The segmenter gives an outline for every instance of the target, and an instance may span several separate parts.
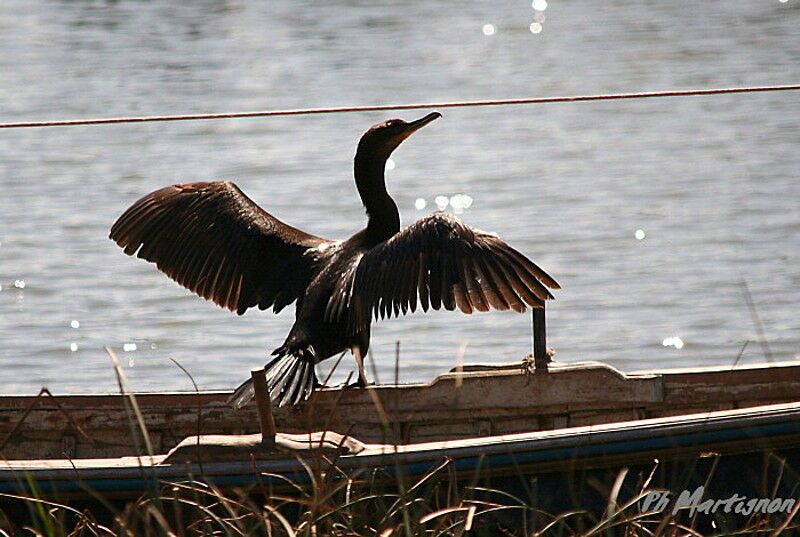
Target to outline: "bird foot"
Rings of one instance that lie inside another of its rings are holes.
[[[350,383],[342,383],[342,389],[365,388],[369,386],[375,385],[375,383],[367,381],[363,379],[360,379]]]

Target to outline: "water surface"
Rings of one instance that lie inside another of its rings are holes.
[[[445,116],[407,141],[395,154],[388,181],[406,224],[436,209],[436,200],[466,194],[473,200],[460,216],[472,226],[495,231],[555,276],[564,287],[548,310],[549,344],[564,361],[601,360],[624,369],[732,364],[747,340],[742,362],[763,361],[766,347],[776,361],[800,358],[800,209],[799,92],[614,102],[442,110]],[[503,6],[424,1],[401,7],[389,2],[123,1],[4,1],[0,7],[0,121],[213,112],[796,83],[800,80],[799,2],[567,2],[507,3]],[[231,388],[283,341],[294,315],[254,311],[240,318],[192,295],[140,260],[128,258],[106,236],[115,218],[139,196],[170,183],[229,178],[278,218],[323,237],[344,238],[362,227],[365,218],[352,182],[352,155],[361,132],[390,115],[413,119],[422,112],[404,112],[0,131],[0,393],[34,393],[42,384],[57,392],[114,391],[116,383],[104,345],[117,351],[135,388],[142,390],[190,389],[191,383],[169,358],[184,364],[202,388]],[[380,380],[393,378],[395,341],[401,341],[401,381],[427,380],[451,367],[466,344],[465,361],[515,361],[530,351],[530,316],[506,312],[472,315],[441,312],[374,324],[372,346]],[[764,329],[763,341],[744,297],[745,281]]]

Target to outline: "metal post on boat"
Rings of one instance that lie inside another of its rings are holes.
[[[264,368],[256,368],[251,370],[251,378],[253,383],[261,433],[262,435],[262,445],[269,447],[274,446],[275,442],[276,430],[271,408],[271,402]]]
[[[535,372],[548,373],[548,360],[546,338],[545,306],[543,303],[541,308],[532,308],[533,351],[534,364]]]

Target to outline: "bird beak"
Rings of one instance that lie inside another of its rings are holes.
[[[418,130],[435,120],[441,117],[441,114],[438,112],[433,112],[417,120],[407,123],[406,127],[402,133],[399,142],[405,139]]]
[[[417,120],[408,123],[408,130],[412,133],[428,124],[443,116],[438,112],[433,112]]]

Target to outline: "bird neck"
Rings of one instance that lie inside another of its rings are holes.
[[[386,158],[367,157],[359,152],[355,156],[355,180],[358,191],[368,216],[368,224],[366,230],[367,240],[373,244],[377,244],[391,237],[400,230],[400,221],[399,212],[396,204],[386,190],[384,173]]]

